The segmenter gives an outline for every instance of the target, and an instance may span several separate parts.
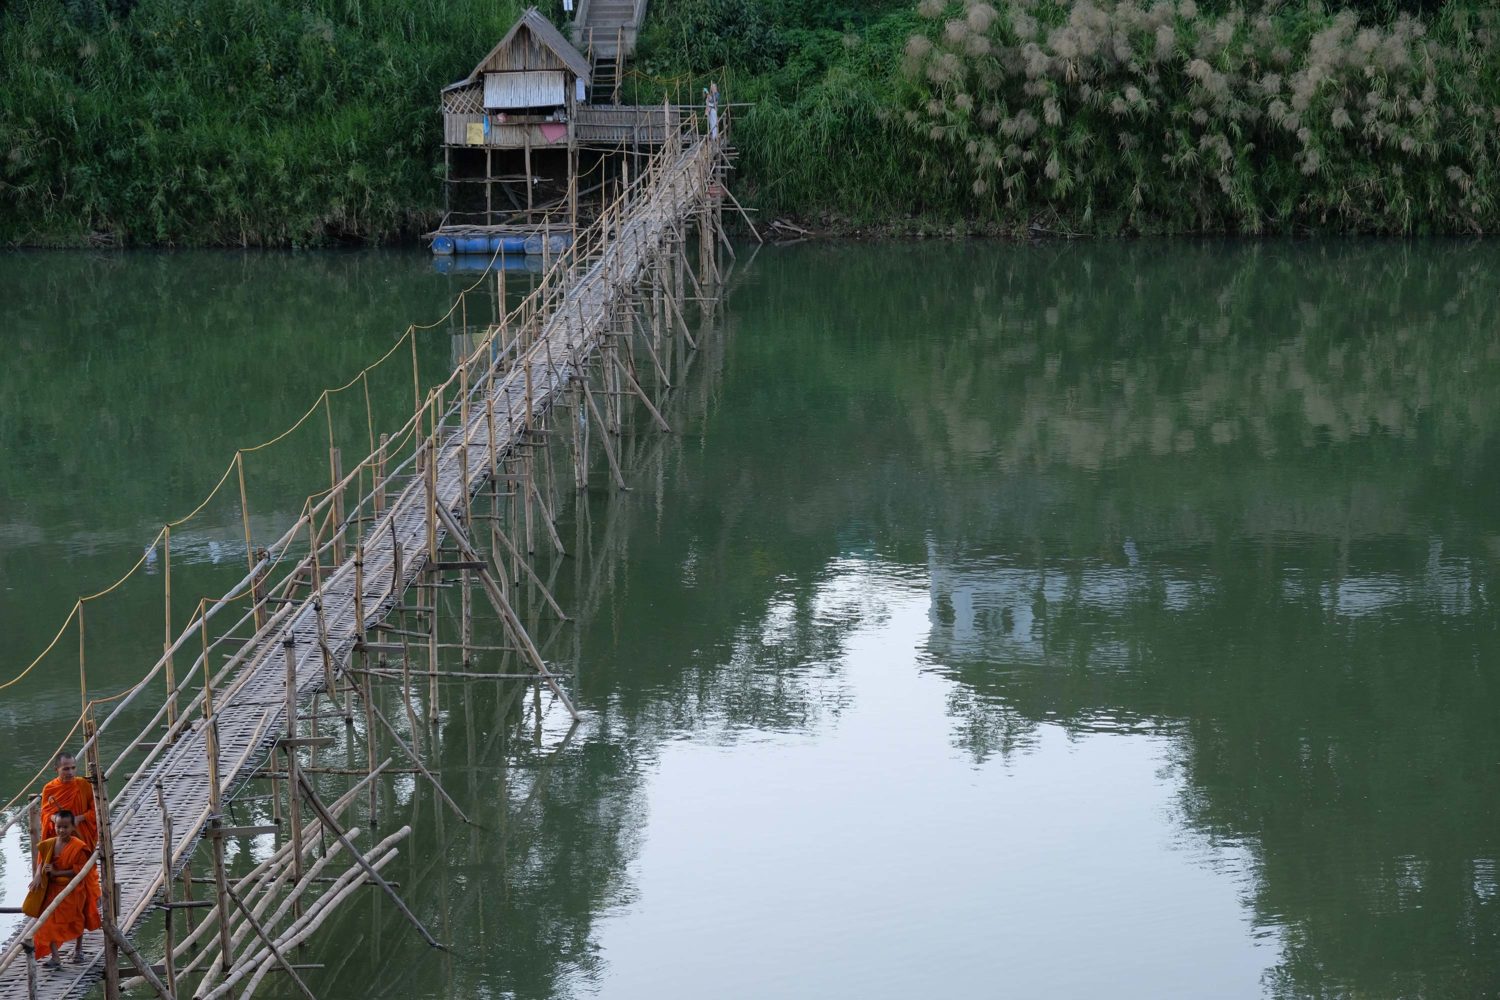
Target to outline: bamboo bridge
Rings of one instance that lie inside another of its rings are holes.
[[[100,818],[99,845],[89,864],[102,873],[104,930],[86,934],[82,961],[54,971],[36,963],[29,942],[38,921],[27,918],[0,950],[0,1000],[80,996],[102,978],[109,999],[134,986],[164,998],[248,996],[272,973],[306,997],[314,996],[289,955],[355,890],[385,892],[430,945],[440,946],[381,873],[411,828],[386,829],[377,843],[356,843],[365,823],[341,818],[362,800],[374,827],[379,779],[399,754],[459,818],[468,818],[422,760],[420,714],[436,721],[439,677],[505,677],[544,688],[576,719],[574,704],[528,633],[517,606],[524,599],[566,617],[532,566],[536,547],[561,549],[548,496],[556,451],[572,459],[572,487],[585,488],[596,446],[616,486],[626,488],[617,449],[627,406],[668,431],[660,404],[672,384],[674,355],[696,347],[687,316],[710,314],[723,277],[721,253],[734,254],[721,225],[727,150],[689,122],[619,186],[612,201],[566,251],[547,261],[539,284],[516,308],[506,312],[503,268],[480,277],[499,289],[496,321],[464,342],[474,344],[445,381],[422,397],[414,384],[413,413],[345,474],[338,449],[330,449],[330,483],[307,501],[298,520],[269,546],[252,546],[242,454],[237,454],[248,572],[226,595],[201,599],[186,627],[171,629],[170,524],[165,532],[167,626],[163,657],[98,720],[94,702],[79,720]],[[329,704],[364,751],[342,794],[326,802],[311,779],[318,748],[332,742],[298,713],[307,702]],[[473,603],[487,605],[507,638],[508,673],[444,670],[440,648],[462,647],[465,669],[471,657]],[[269,781],[275,826],[234,826],[226,806],[248,786]],[[245,872],[228,872],[225,839],[276,832],[276,851]],[[438,586],[462,588],[461,643],[438,643]],[[376,684],[400,685],[400,710],[389,719],[372,693]],[[7,816],[0,830],[30,822],[32,847],[38,835],[34,801]],[[126,734],[122,720],[148,712],[153,694],[162,699],[142,731]],[[162,942],[159,962],[142,955],[141,937]],[[410,613],[426,628],[394,627],[387,620]],[[174,673],[178,657],[194,661],[180,677]],[[83,598],[74,609],[83,643]],[[118,754],[106,768],[105,745]]]

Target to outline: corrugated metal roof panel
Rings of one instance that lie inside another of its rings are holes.
[[[502,109],[542,108],[566,105],[566,94],[564,74],[561,70],[543,70],[539,71],[484,73],[484,104],[486,108]]]

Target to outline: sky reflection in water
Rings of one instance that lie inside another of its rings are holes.
[[[414,906],[456,950],[436,959],[378,902],[341,915],[321,938],[320,996],[363,996],[370,979],[408,996],[1472,996],[1500,990],[1500,729],[1493,585],[1500,552],[1499,250],[1483,244],[810,245],[762,252],[668,414],[678,434],[627,434],[634,490],[564,509],[558,597],[581,621],[557,631],[544,653],[576,675],[585,723],[569,738],[554,709],[536,729],[527,694],[477,688],[444,702],[438,762],[481,828],[461,828],[409,777],[390,785],[394,812],[417,829],[399,875]],[[214,474],[241,417],[204,398],[200,438],[160,474],[118,457],[158,440],[150,404],[133,391],[127,354],[92,371],[115,422],[75,444],[117,489],[100,525],[53,500],[88,493],[77,467],[49,467],[35,421],[0,424],[0,489],[24,530],[0,531],[0,582],[43,580],[32,592],[3,591],[0,610],[31,639],[37,604],[64,608],[69,576],[37,569],[76,559],[133,559],[131,536]],[[393,255],[319,259],[315,279],[271,265],[243,266],[230,302],[319,302],[347,263],[362,320],[400,326],[447,288],[418,261]],[[292,346],[329,370],[347,368],[335,301],[263,328],[247,322],[210,369],[270,379]],[[128,256],[107,276],[140,329],[204,329],[224,304],[128,293],[166,279],[156,258],[133,280]],[[62,679],[1,705],[25,745],[76,697]],[[47,354],[32,316],[28,379],[0,377],[0,398],[34,404],[47,370],[63,388],[73,350]],[[223,278],[224,260],[184,254],[167,267]],[[159,647],[158,619],[145,618],[127,641]],[[71,338],[107,317],[67,308]],[[296,463],[267,474],[291,495]]]

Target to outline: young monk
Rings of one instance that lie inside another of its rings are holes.
[[[35,952],[37,960],[46,960],[50,954],[49,966],[55,969],[61,967],[56,951],[69,941],[76,941],[72,962],[81,962],[85,930],[99,927],[99,914],[84,886],[79,886],[67,895],[48,919],[36,927],[34,934]],[[53,840],[50,861],[38,869],[32,883],[33,889],[46,884],[45,906],[50,906],[89,859],[91,853],[74,834],[74,816],[69,810],[58,810],[53,817],[55,836]],[[39,846],[39,856],[45,852],[45,843]],[[92,912],[92,928],[88,926],[88,914]]]
[[[86,851],[91,852],[97,847],[98,830],[93,787],[90,781],[77,776],[77,758],[63,751],[53,761],[58,776],[44,786],[41,798],[41,835],[43,839],[57,836],[54,820],[60,811],[69,811],[74,817],[74,835],[83,845]],[[100,900],[102,895],[97,868],[90,871],[86,885],[81,888],[88,896],[87,929],[99,929]]]

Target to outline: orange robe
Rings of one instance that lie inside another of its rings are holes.
[[[34,933],[36,959],[41,960],[63,945],[80,937],[88,930],[98,929],[100,925],[98,909],[87,890],[86,883],[71,892],[45,922],[37,926]],[[89,861],[92,852],[76,836],[55,850],[51,862],[54,868],[76,871]],[[55,875],[49,878],[44,905],[50,905],[71,881],[72,876]]]
[[[57,812],[67,810],[73,813],[75,826],[74,839],[81,842],[86,851],[92,852],[97,845],[98,830],[93,787],[86,779],[75,777],[68,782],[56,777],[44,786],[41,798],[41,835],[44,839],[56,837],[55,818]],[[88,875],[86,885],[80,890],[87,894],[87,907],[90,920],[89,929],[99,929],[101,890],[97,865]]]
[[[43,789],[41,799],[41,815],[42,835],[43,839],[55,837],[55,814],[61,810],[67,810],[73,813],[75,822],[74,836],[83,843],[86,849],[92,851],[97,845],[98,830],[92,784],[85,779],[76,777],[69,781],[56,778],[48,782]]]

